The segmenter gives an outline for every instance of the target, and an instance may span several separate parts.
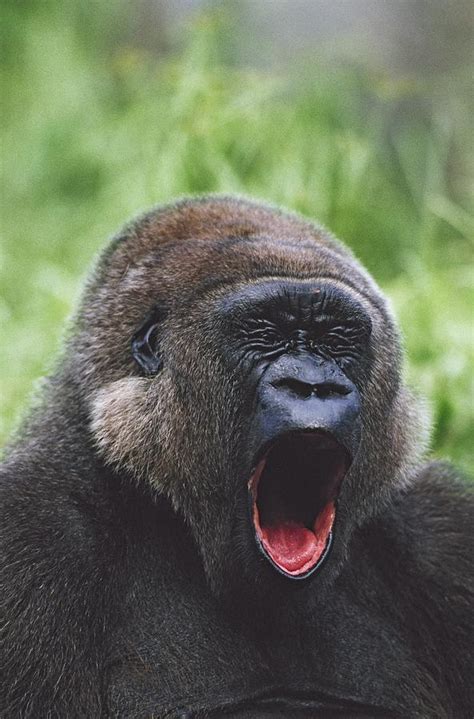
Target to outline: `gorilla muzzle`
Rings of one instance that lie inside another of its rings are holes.
[[[333,539],[339,493],[360,441],[360,398],[357,388],[335,364],[309,356],[297,357],[286,356],[269,368],[259,385],[257,419],[254,436],[260,439],[248,485],[250,513],[258,548],[275,569],[288,578],[305,579],[314,573],[328,557]]]

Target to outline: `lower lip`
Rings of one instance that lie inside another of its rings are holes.
[[[262,550],[278,570],[285,575],[295,578],[307,577],[318,567],[325,556],[332,540],[332,530],[335,518],[335,502],[328,502],[315,520],[313,531],[300,526],[287,525],[275,530],[261,529],[258,519],[255,515],[258,511],[254,505],[254,522],[258,540]],[[282,555],[278,553],[278,540],[282,543],[285,551]],[[267,540],[270,534],[272,537],[272,541]]]

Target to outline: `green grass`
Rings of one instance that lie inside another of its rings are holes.
[[[1,388],[0,438],[7,438],[36,382],[47,370],[59,346],[65,320],[75,303],[92,258],[124,221],[152,205],[184,194],[222,191],[248,194],[293,208],[324,223],[353,248],[392,299],[406,338],[409,381],[430,403],[434,427],[433,452],[451,458],[468,470],[473,466],[471,366],[472,360],[472,285],[468,270],[472,255],[473,220],[468,212],[461,170],[453,177],[452,160],[462,143],[463,109],[450,95],[461,87],[422,86],[410,78],[395,81],[354,68],[328,66],[323,55],[285,77],[232,66],[228,59],[227,26],[213,16],[203,16],[193,27],[183,49],[163,60],[127,40],[128,5],[89,3],[7,3],[5,56],[2,75],[3,119],[2,271],[0,373]],[[421,104],[426,107],[422,113],[412,111]]]

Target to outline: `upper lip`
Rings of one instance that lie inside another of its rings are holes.
[[[352,462],[352,453],[343,441],[332,432],[323,428],[303,428],[297,428],[279,433],[264,442],[255,453],[255,457],[252,463],[252,474],[260,462],[267,457],[270,452],[276,445],[285,440],[293,438],[297,439],[301,439],[308,442],[308,448],[312,441],[318,449],[338,449],[345,454],[349,466]]]

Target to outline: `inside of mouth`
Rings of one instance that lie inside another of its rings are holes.
[[[335,504],[341,481],[347,469],[347,455],[341,446],[329,435],[319,432],[289,434],[275,442],[257,466],[249,484],[252,497],[253,519],[256,533],[264,552],[278,568],[286,574],[295,576],[305,574],[315,567],[325,552],[333,525],[336,511]]]

